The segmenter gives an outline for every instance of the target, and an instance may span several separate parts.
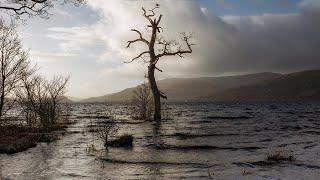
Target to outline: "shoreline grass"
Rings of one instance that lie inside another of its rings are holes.
[[[45,142],[49,143],[59,139],[59,135],[62,135],[63,133],[70,123],[59,123],[46,128],[31,128],[19,125],[12,125],[0,126],[0,154],[14,154],[16,153],[25,151],[36,146],[38,142]]]

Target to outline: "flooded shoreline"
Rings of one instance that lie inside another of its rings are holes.
[[[36,147],[23,152],[12,155],[0,155],[0,166],[2,179],[182,179],[207,179],[211,178],[224,179],[310,179],[316,179],[320,174],[319,154],[320,142],[318,136],[320,132],[320,103],[315,102],[305,103],[218,103],[170,104],[170,117],[159,125],[155,123],[131,120],[128,107],[121,105],[87,104],[73,104],[71,120],[75,120],[75,124],[70,125],[65,136],[53,143],[39,143]],[[134,136],[134,145],[133,149],[117,148],[110,148],[109,152],[100,151],[93,153],[89,153],[85,150],[92,144],[98,149],[102,149],[102,143],[86,130],[90,124],[101,121],[106,118],[109,111],[118,116],[117,122],[119,129],[117,136],[129,133]],[[267,154],[276,150],[282,150],[293,154],[297,159],[293,162],[266,163],[265,159]]]

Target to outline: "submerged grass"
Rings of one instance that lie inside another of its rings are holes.
[[[14,125],[0,126],[0,153],[11,154],[12,154],[24,151],[28,149],[36,146],[37,142],[48,142],[48,143],[58,139],[58,131],[64,131],[68,124],[64,123],[63,123],[53,125],[49,128],[34,128],[36,127],[31,128],[24,126],[18,125]]]
[[[294,161],[295,159],[295,157],[291,154],[287,152],[283,151],[277,151],[267,154],[266,159],[268,161],[280,162],[287,161]]]

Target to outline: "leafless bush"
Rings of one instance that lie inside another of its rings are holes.
[[[115,117],[111,116],[109,116],[111,117],[107,120],[103,122],[99,122],[99,124],[95,127],[97,127],[96,132],[97,137],[102,141],[107,151],[108,149],[108,143],[110,136],[114,135],[118,130],[118,129],[117,125],[115,121]]]
[[[63,97],[68,79],[61,76],[56,76],[51,80],[49,81],[39,76],[33,76],[27,77],[27,76],[22,79],[22,86],[17,93],[17,97],[25,115],[28,123],[30,127],[33,125],[41,125],[45,129],[56,123],[62,113],[62,106],[65,106],[65,103],[62,103]]]
[[[133,107],[133,111],[132,115],[134,119],[152,120],[153,108],[153,99],[150,87],[149,86],[147,83],[143,83],[142,85],[138,86],[134,93],[132,100]]]
[[[28,52],[24,51],[21,43],[21,40],[18,35],[16,29],[16,25],[12,23],[11,24],[7,24],[0,20],[0,124],[4,122],[3,117],[7,111],[11,109],[15,103],[14,94],[15,90],[19,87],[21,78],[25,75],[25,72],[30,64],[28,60]]]

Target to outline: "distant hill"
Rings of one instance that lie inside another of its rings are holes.
[[[314,70],[310,71],[305,71],[283,75],[279,77],[276,77],[253,84],[229,89],[224,91],[218,92],[213,92],[209,95],[201,99],[218,100],[223,100],[227,101],[236,100],[242,101],[240,100],[320,100],[320,70]]]
[[[186,101],[240,101],[247,100],[247,101],[262,100],[320,100],[320,70],[310,70],[287,74],[269,73],[261,73],[235,76],[213,77],[189,78],[182,78],[166,79],[158,81],[158,84],[161,90],[167,94],[169,101],[181,102]],[[104,96],[89,98],[82,101],[83,102],[127,102],[131,100],[135,87],[123,90],[117,93],[109,94]]]
[[[85,99],[79,102],[86,102],[90,103],[95,102],[125,102],[131,100],[132,97],[136,88],[136,87],[132,88],[128,88],[120,92],[106,95],[97,97],[93,97]]]
[[[222,92],[230,89],[254,84],[270,79],[282,77],[283,75],[275,73],[260,73],[256,74],[252,74],[235,76],[213,77],[189,78],[182,78],[166,79],[158,81],[158,85],[163,92],[166,92],[170,101],[196,101],[200,100],[204,97],[208,96],[212,94]],[[82,100],[82,102],[125,102],[131,100],[134,90],[137,88],[135,87],[123,90],[117,93],[109,94],[104,96],[88,98],[89,99]]]
[[[69,99],[69,101],[74,102],[78,102],[83,100],[83,98],[74,97],[70,96],[65,97]]]

